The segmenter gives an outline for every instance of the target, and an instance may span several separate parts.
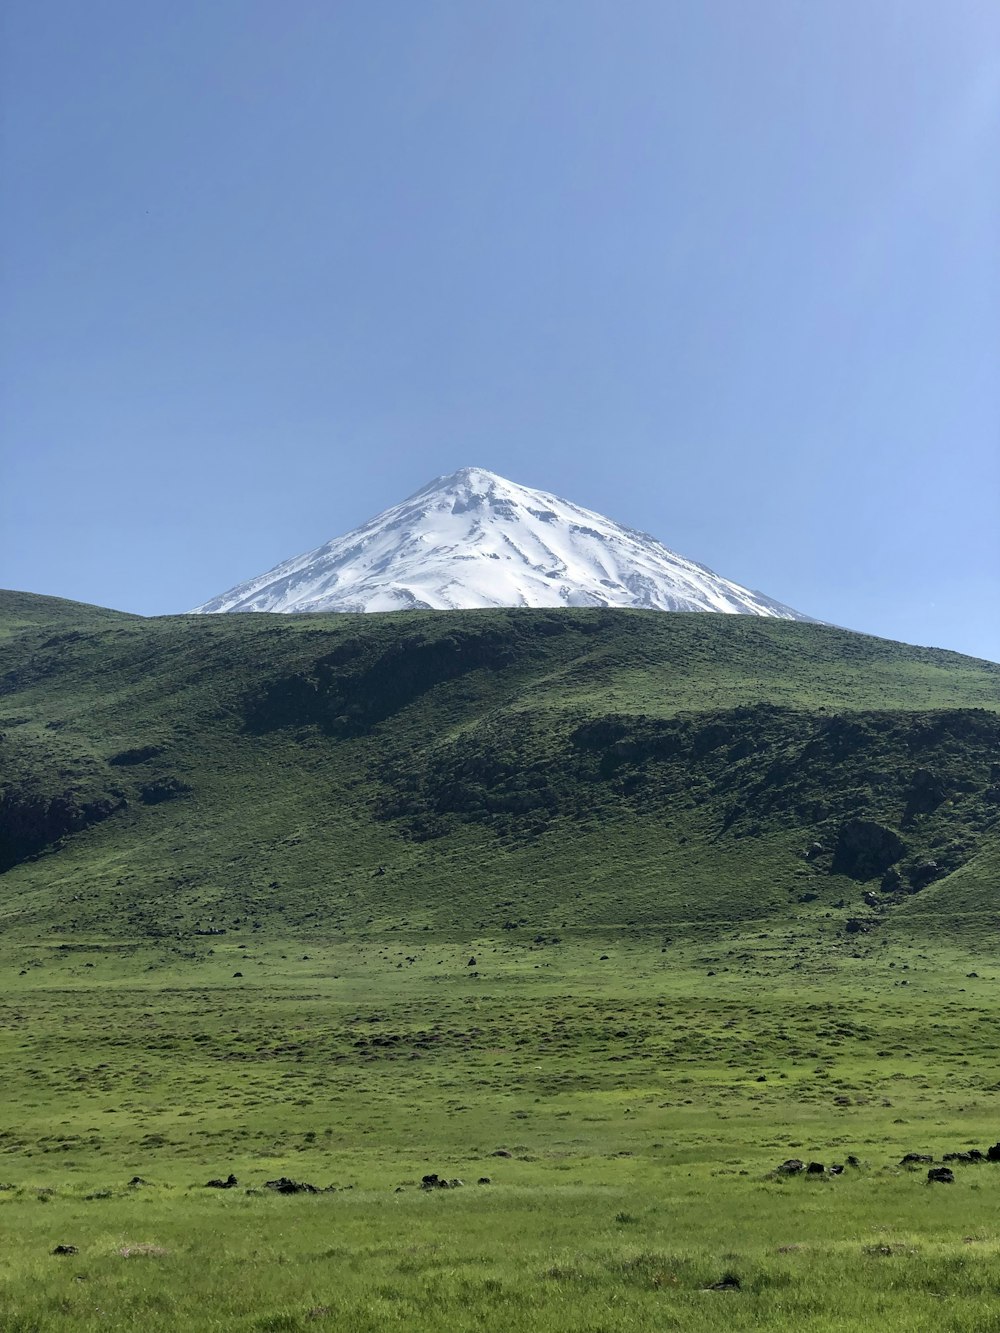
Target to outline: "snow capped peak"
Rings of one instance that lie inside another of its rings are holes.
[[[466,467],[435,480],[346,535],[292,559],[195,609],[205,613],[236,611],[309,612],[450,609],[497,606],[609,606],[688,611],[701,610],[807,620],[800,613],[727,580],[667,549],[657,540],[551,494],[521,486],[483,468]]]

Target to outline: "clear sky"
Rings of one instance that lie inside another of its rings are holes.
[[[3,204],[0,208],[0,584],[153,614],[182,610],[346,530],[440,474],[473,464],[560,494],[655,535],[675,550],[819,618],[882,635],[1000,659],[1000,6],[988,0],[189,0],[5,0],[0,33]]]

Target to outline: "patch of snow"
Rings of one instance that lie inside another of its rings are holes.
[[[434,481],[346,535],[289,560],[195,608],[198,613],[257,611],[288,613],[524,606],[531,607],[580,606],[639,607],[669,611],[711,611],[804,620],[809,618],[760,593],[744,588],[673,552],[656,539],[548,493],[520,486],[482,468],[466,468]]]

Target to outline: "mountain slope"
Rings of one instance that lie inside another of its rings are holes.
[[[856,917],[865,931],[908,918],[922,931],[981,930],[993,924],[1000,806],[1000,666],[820,626],[753,617],[588,610],[503,610],[380,616],[122,618],[61,634],[39,624],[0,637],[0,914],[6,936],[149,938],[182,955],[198,934],[248,920],[265,935],[446,927],[461,934],[521,924],[544,929],[630,923],[640,929],[726,929],[741,922],[815,929],[836,943]],[[961,907],[953,911],[948,884],[962,882]],[[933,893],[936,910],[916,910]]]
[[[750,591],[667,549],[657,540],[548,493],[519,486],[483,469],[467,468],[435,481],[346,535],[283,563],[196,608],[201,613],[241,611],[302,612],[366,612],[417,609],[457,609],[498,606],[551,607],[631,607],[669,611],[712,611],[805,620],[805,616],[757,592]]]

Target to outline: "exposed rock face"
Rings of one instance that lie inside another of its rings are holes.
[[[832,873],[846,875],[858,881],[865,881],[882,875],[907,852],[906,845],[894,830],[872,820],[850,818],[841,825],[834,854]]]
[[[48,794],[27,791],[11,790],[0,796],[0,872],[56,843],[62,838],[106,819],[125,804],[123,797],[110,795],[92,800],[82,800],[72,793]]]

